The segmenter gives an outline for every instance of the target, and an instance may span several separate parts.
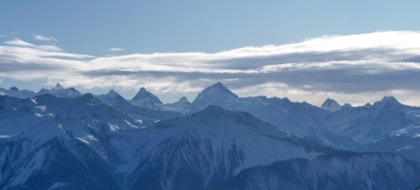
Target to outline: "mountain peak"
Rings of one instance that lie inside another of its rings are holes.
[[[88,93],[87,94],[83,94],[81,97],[77,97],[78,102],[83,103],[97,104],[100,103],[100,100],[94,97],[92,94]]]
[[[112,89],[108,92],[107,96],[112,97],[116,97],[120,95]]]
[[[381,100],[374,103],[373,106],[383,107],[385,106],[387,107],[392,106],[390,107],[394,106],[398,106],[402,104],[394,97],[392,96],[386,96],[381,99]]]
[[[122,96],[112,89],[106,94],[105,94],[97,96],[97,98],[102,102],[111,105],[121,105],[126,106],[131,105],[128,101],[123,98]]]
[[[60,89],[63,89],[63,87],[57,82],[55,87],[53,88],[58,90]]]
[[[195,102],[201,101],[202,100],[206,100],[210,102],[226,100],[230,99],[234,99],[238,98],[238,96],[232,92],[225,86],[220,82],[217,82],[217,83],[211,86],[204,89],[197,97],[194,101]]]
[[[155,103],[162,104],[162,103],[156,96],[149,92],[143,87],[141,87],[139,91],[132,99],[132,101],[137,101],[150,100]]]
[[[184,96],[180,98],[179,102],[189,102],[187,98]]]
[[[339,110],[341,109],[341,105],[337,103],[334,99],[327,98],[323,104],[322,103],[321,108],[334,112]]]

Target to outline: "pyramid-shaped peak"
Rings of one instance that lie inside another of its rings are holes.
[[[325,109],[326,110],[333,111],[331,112],[337,111],[341,109],[341,105],[336,101],[333,99],[327,98],[323,104],[322,103],[321,108]]]
[[[232,92],[225,86],[220,82],[217,82],[217,83],[211,86],[204,89],[197,97],[194,101],[195,102],[203,100],[223,100],[234,99],[238,98],[238,96]]]
[[[115,91],[112,89],[108,92],[107,96],[114,97],[119,96],[119,94]]]
[[[162,104],[162,102],[158,99],[160,98],[158,98],[150,92],[149,92],[143,87],[141,87],[139,91],[132,99],[132,101],[137,101],[150,100],[155,103]]]
[[[115,92],[112,88],[108,93],[109,94],[117,94],[119,93]]]
[[[213,86],[216,87],[222,87],[227,88],[220,82],[215,83]]]
[[[205,89],[218,89],[230,92],[231,93],[232,93],[225,85],[220,82],[218,82],[213,85]]]
[[[53,88],[55,89],[59,90],[57,89],[62,89],[64,88],[60,85],[61,84],[57,82],[55,87]]]

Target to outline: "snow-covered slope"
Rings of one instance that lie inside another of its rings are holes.
[[[163,105],[161,101],[154,95],[152,93],[147,91],[146,89],[142,87],[136,95],[131,99],[130,103],[133,105],[151,109],[161,109],[162,105]]]
[[[50,90],[46,89],[42,89],[37,93],[36,94],[37,96],[46,94],[50,94],[54,95],[58,97],[78,97],[82,96],[82,94],[74,88],[68,88],[66,89],[62,87],[58,82],[55,87]]]
[[[153,127],[158,120],[172,117],[166,115],[172,113],[162,111],[158,114],[153,114],[153,120],[140,112],[134,111],[130,114],[124,112],[117,108],[102,103],[91,94],[86,94],[80,97],[72,98],[59,98],[50,94],[46,94],[30,99],[21,99],[5,96],[0,96],[0,169],[0,189],[21,189],[25,187],[31,189],[47,189],[54,186],[67,189],[121,189],[123,174],[114,171],[123,166],[133,164],[128,161],[132,158],[124,153],[125,148],[113,142],[131,142],[126,139],[134,139],[137,144],[132,145],[133,150],[142,145],[142,141],[136,139],[136,134],[148,127]],[[176,117],[180,113],[174,113]]]
[[[410,159],[420,161],[420,154],[416,154],[416,150],[420,149],[420,129],[420,108],[407,106],[400,103],[393,97],[385,97],[381,100],[376,102],[372,105],[367,104],[367,105],[359,107],[347,107],[335,112],[324,119],[324,122],[330,126],[333,131],[340,134],[349,136],[358,144],[352,149],[359,151],[380,151],[400,154]]]
[[[321,106],[321,108],[334,112],[339,110],[341,109],[341,105],[339,104],[333,99],[327,98],[329,99],[326,99],[324,103]]]
[[[234,188],[251,187],[262,187],[257,185],[281,184],[268,187],[304,189],[301,184],[307,187],[325,187],[322,189],[336,189],[340,187],[353,185],[357,189],[368,189],[370,183],[372,188],[395,189],[396,185],[401,185],[401,189],[413,187],[419,178],[419,163],[409,161],[396,155],[381,153],[349,153],[349,155],[308,139],[282,130],[278,127],[262,121],[248,113],[228,110],[215,106],[210,106],[199,112],[189,115],[173,112],[147,109],[136,106],[114,106],[102,103],[91,94],[73,98],[60,98],[50,94],[46,94],[32,98],[22,99],[0,95],[0,189],[194,189],[222,189],[235,182]],[[249,171],[265,171],[261,174],[248,176]],[[387,187],[377,186],[385,181],[394,183]],[[271,179],[264,182],[260,179]]]
[[[283,129],[299,135],[311,138],[319,142],[335,148],[346,149],[354,146],[352,140],[348,137],[337,134],[329,129],[329,126],[322,121],[323,118],[330,114],[331,112],[309,104],[305,102],[301,103],[293,102],[286,98],[266,98],[265,96],[251,97],[239,97],[234,94],[221,83],[220,82],[207,88],[202,91],[193,102],[191,106],[188,110],[192,112],[199,110],[209,105],[217,105],[229,110],[244,111],[252,114],[262,120],[273,124]]]
[[[3,88],[0,88],[0,95],[5,95],[13,97],[24,98],[29,98],[35,96],[35,93],[31,91],[27,90],[20,90],[16,87],[12,87],[8,90]]]
[[[264,189],[268,190],[287,189],[303,189],[301,190],[314,189],[369,190],[378,189],[414,189],[420,185],[420,167],[419,163],[414,162],[397,155],[386,153],[367,153],[337,152],[330,154],[322,155],[313,160],[297,159],[277,162],[268,166],[260,166],[249,169],[242,172],[233,178],[226,180],[214,185],[211,189],[225,190],[230,189]]]
[[[102,101],[100,102],[106,103],[112,105],[119,105],[126,106],[131,105],[130,103],[119,94],[113,90],[109,90],[111,91],[109,93],[97,96],[98,99]]]
[[[214,180],[227,179],[232,177],[244,169],[260,165],[268,165],[280,160],[287,160],[293,158],[313,159],[317,156],[334,150],[299,136],[288,133],[258,119],[248,113],[228,111],[216,106],[208,106],[207,108],[197,113],[184,117],[163,121],[157,124],[155,128],[149,129],[147,136],[149,144],[141,149],[146,152],[140,164],[128,180],[134,185],[130,189],[163,189],[170,187],[177,189],[184,187],[192,189],[200,189],[207,188]],[[182,176],[189,176],[194,183],[187,184],[185,180],[181,180]]]

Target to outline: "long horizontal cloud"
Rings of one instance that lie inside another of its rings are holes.
[[[420,79],[420,32],[404,32],[390,31],[346,36],[326,36],[307,40],[297,43],[277,46],[273,45],[258,47],[248,47],[215,53],[202,53],[198,52],[176,53],[133,54],[109,57],[96,57],[87,55],[68,53],[55,46],[49,45],[37,45],[17,39],[9,39],[0,46],[0,77],[8,77],[20,80],[27,80],[37,78],[59,81],[70,86],[81,86],[87,88],[97,87],[102,88],[119,87],[136,89],[140,86],[144,86],[158,93],[168,93],[174,91],[184,91],[195,92],[217,81],[221,81],[235,91],[244,95],[254,95],[255,86],[262,90],[261,94],[274,95],[293,95],[289,92],[305,94],[309,97],[314,94],[330,95],[359,94],[386,92],[397,92],[414,93],[418,91],[417,83]],[[281,94],[273,94],[271,88],[281,86]],[[346,97],[341,100],[346,101]]]

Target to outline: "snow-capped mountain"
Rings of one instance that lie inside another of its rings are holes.
[[[74,88],[68,88],[66,89],[62,87],[58,82],[55,87],[50,90],[46,89],[42,89],[37,93],[36,94],[37,96],[46,94],[50,94],[54,95],[58,97],[78,97],[82,96],[82,94]]]
[[[407,106],[400,103],[393,97],[385,97],[381,100],[376,102],[372,105],[366,104],[368,105],[357,107],[347,107],[340,110],[325,118],[324,122],[330,126],[332,130],[339,134],[345,135],[351,137],[357,145],[351,149],[361,151],[379,151],[397,153],[413,160],[420,161],[420,155],[415,153],[420,147],[418,144],[420,144],[420,129],[420,108]]]
[[[224,107],[229,107],[229,105],[234,104],[238,97],[237,95],[233,93],[225,86],[220,82],[217,83],[205,89],[200,93],[198,95],[194,101],[192,103],[190,108],[189,109],[190,112],[196,112],[201,110],[205,108],[209,105],[216,105]]]
[[[154,95],[150,92],[148,92],[143,86],[136,95],[131,99],[130,103],[133,105],[134,105],[146,108],[155,109],[160,109],[162,106],[163,105],[161,101]]]
[[[341,109],[341,105],[338,103],[333,99],[327,98],[329,99],[326,99],[324,103],[321,105],[321,109],[322,108],[326,110],[330,110],[329,111],[333,112],[337,111]]]
[[[113,90],[110,90],[109,93],[97,96],[98,99],[102,101],[100,102],[106,103],[112,105],[119,105],[126,106],[131,105],[128,101],[119,94]]]
[[[343,149],[347,149],[354,146],[354,142],[348,137],[337,134],[329,129],[329,126],[322,122],[322,118],[330,114],[331,112],[309,104],[305,102],[301,103],[293,102],[286,98],[268,98],[264,96],[252,97],[239,97],[222,84],[219,82],[202,91],[193,102],[188,110],[192,112],[199,110],[208,105],[216,105],[229,110],[242,111],[250,113],[262,120],[273,124],[283,129],[302,136],[308,137],[332,147]]]
[[[146,155],[131,175],[129,179],[136,189],[164,189],[170,187],[177,189],[185,188],[194,189],[202,189],[207,188],[215,181],[230,178],[247,168],[274,163],[277,160],[287,160],[293,158],[313,159],[317,156],[334,150],[309,140],[283,131],[274,126],[259,120],[248,113],[228,111],[216,106],[210,106],[199,112],[185,117],[160,122],[153,128],[149,129],[147,136],[149,144],[142,148]],[[189,179],[182,180],[186,175]],[[187,183],[193,181],[195,183]]]
[[[21,99],[5,96],[0,97],[0,124],[1,128],[0,145],[0,188],[5,189],[136,189],[225,189],[268,186],[275,189],[292,187],[296,189],[314,188],[332,189],[349,186],[359,189],[380,188],[384,189],[409,188],[416,186],[419,178],[419,163],[406,160],[398,155],[383,153],[355,153],[338,151],[303,137],[292,134],[260,120],[248,113],[235,111],[229,111],[217,106],[210,106],[199,112],[187,116],[174,112],[152,110],[135,106],[113,106],[102,103],[91,94],[86,94],[81,97],[71,98],[60,98],[47,94],[30,99]]]
[[[0,88],[0,95],[5,95],[13,97],[24,98],[29,98],[34,96],[35,94],[34,92],[27,90],[20,90],[16,87],[12,87],[8,90],[3,88]]]
[[[92,94],[85,94],[79,97],[63,98],[48,94],[23,99],[9,96],[0,96],[0,189],[413,189],[420,184],[420,158],[418,154],[420,139],[420,108],[403,105],[392,97],[387,97],[371,105],[355,107],[347,106],[333,112],[305,103],[292,102],[286,98],[238,97],[220,83],[215,85],[187,108],[192,108],[193,104],[202,105],[211,104],[197,112],[186,114],[127,105],[115,105],[104,103]],[[358,152],[341,151],[336,148],[357,150]],[[112,91],[104,96],[118,97]]]
[[[59,98],[48,93],[31,99],[21,99],[5,96],[0,96],[0,169],[0,189],[7,189],[189,189],[248,189],[260,189],[264,186],[273,188],[312,189],[320,188],[329,189],[352,187],[359,189],[380,189],[410,188],[418,185],[420,164],[403,158],[394,154],[341,152],[303,137],[292,134],[260,120],[248,113],[235,111],[229,111],[217,106],[210,106],[199,112],[186,116],[180,113],[147,109],[135,106],[113,106],[102,103],[91,94],[87,94],[74,98]]]

